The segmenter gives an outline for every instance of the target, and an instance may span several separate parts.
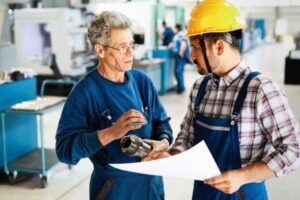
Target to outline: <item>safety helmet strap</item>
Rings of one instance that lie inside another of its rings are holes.
[[[198,38],[199,40],[199,44],[201,48],[204,59],[207,69],[209,73],[212,73],[211,66],[210,66],[207,54],[205,43],[205,37],[204,35],[200,35]],[[239,47],[240,43],[240,39],[239,39],[227,32],[226,33],[222,33],[222,36],[224,40],[234,46]]]
[[[209,73],[213,73],[212,72],[208,59],[206,51],[206,49],[204,37],[205,36],[201,35],[199,37],[199,44],[202,50],[202,52],[206,66]]]

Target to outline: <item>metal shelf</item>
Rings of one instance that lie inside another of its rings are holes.
[[[42,163],[42,155],[41,157],[42,150],[41,148],[37,148],[32,151],[18,159],[8,165],[10,171],[26,172],[31,173],[41,173],[43,172]],[[45,170],[47,171],[49,170],[57,164],[59,164],[59,160],[58,160],[54,149],[51,149],[45,148],[45,158],[46,156],[45,163]]]

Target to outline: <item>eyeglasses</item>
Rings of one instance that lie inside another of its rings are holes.
[[[132,44],[134,45],[126,46],[122,46],[119,48],[114,47],[107,45],[104,46],[104,47],[113,49],[118,51],[123,54],[125,54],[129,52],[129,50],[136,50],[138,46],[137,44]]]

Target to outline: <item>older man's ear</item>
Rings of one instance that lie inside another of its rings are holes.
[[[94,47],[94,49],[96,53],[99,58],[103,58],[104,56],[105,50],[104,52],[105,49],[103,45],[99,44],[95,44]]]

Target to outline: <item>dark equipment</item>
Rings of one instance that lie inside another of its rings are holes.
[[[288,56],[285,60],[285,66],[284,83],[287,84],[300,84],[299,73],[300,75],[300,59],[292,59],[292,58]]]

